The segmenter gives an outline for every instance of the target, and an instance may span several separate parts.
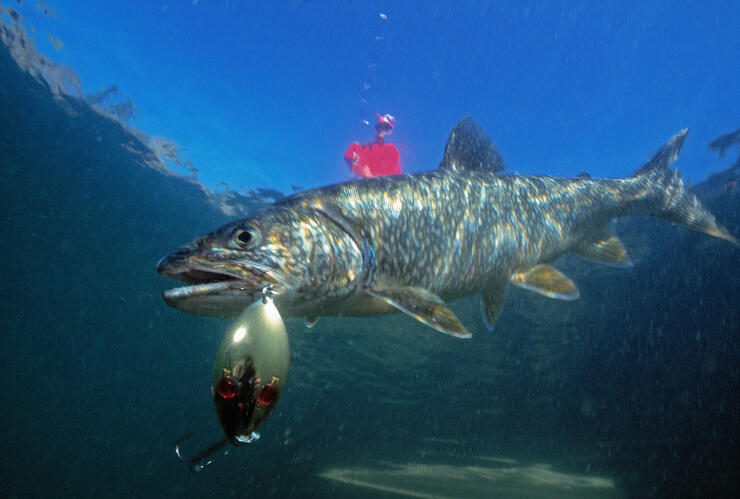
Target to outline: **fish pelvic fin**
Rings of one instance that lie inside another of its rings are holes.
[[[475,170],[483,170],[497,172],[503,171],[505,168],[503,159],[486,133],[471,116],[467,115],[457,124],[450,134],[446,145],[443,159],[439,169],[452,171]]]
[[[601,230],[586,238],[580,246],[573,250],[574,253],[582,257],[599,263],[617,267],[626,268],[634,266],[622,242],[617,236],[610,225],[606,225]]]
[[[514,274],[511,278],[512,284],[538,293],[550,298],[571,301],[579,298],[580,294],[575,284],[566,276],[552,266],[545,264],[539,264],[524,272]]]
[[[678,171],[669,167],[677,158],[683,143],[688,133],[688,129],[683,129],[672,137],[653,157],[650,161],[641,167],[634,175],[632,179],[637,187],[637,191],[646,193],[643,201],[644,205],[640,211],[662,218],[728,241],[740,247],[738,240],[716,221],[715,217],[705,208],[695,195],[686,188],[681,175]]]
[[[493,331],[496,322],[503,308],[509,285],[508,281],[499,279],[488,285],[483,291],[481,297],[481,305],[483,321],[489,331]]]
[[[406,286],[390,288],[386,288],[373,284],[365,288],[366,293],[392,306],[440,332],[459,338],[471,338],[472,334],[466,329],[455,315],[446,305],[439,296],[423,288]]]

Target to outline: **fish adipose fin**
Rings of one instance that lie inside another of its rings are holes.
[[[426,289],[408,286],[393,288],[384,288],[375,285],[365,288],[366,293],[380,300],[413,317],[423,323],[443,333],[460,338],[469,338],[473,336],[467,331],[455,315],[446,305],[440,297]]]
[[[451,132],[446,145],[443,159],[439,169],[454,171],[471,170],[483,170],[497,172],[505,170],[503,159],[488,136],[472,117],[468,115],[461,120]]]
[[[530,290],[541,294],[550,298],[565,300],[574,300],[579,298],[580,294],[575,284],[567,277],[556,269],[549,265],[545,264],[539,264],[525,272],[514,274],[511,279],[512,283],[522,288]]]
[[[496,322],[503,308],[508,290],[509,283],[505,280],[498,280],[495,284],[491,284],[482,291],[481,302],[483,321],[489,331],[493,331]]]
[[[688,133],[688,129],[683,129],[675,135],[655,154],[653,158],[636,172],[632,179],[640,189],[649,193],[643,200],[645,204],[642,211],[731,242],[736,245],[740,246],[738,240],[717,223],[715,218],[686,187],[679,172],[668,167],[677,159],[681,147]]]
[[[628,268],[634,266],[631,261],[623,244],[616,235],[611,227],[607,225],[599,232],[590,237],[586,238],[581,246],[573,250],[574,253],[584,258],[603,264],[624,268]]]

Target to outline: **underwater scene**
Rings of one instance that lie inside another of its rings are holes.
[[[740,492],[740,159],[740,12],[734,2],[417,2],[184,0],[112,2],[3,0],[0,4],[0,202],[3,222],[0,449],[4,458],[0,497],[342,497],[528,498],[737,497]]]

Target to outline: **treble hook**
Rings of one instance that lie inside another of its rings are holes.
[[[203,471],[206,467],[213,463],[214,459],[210,458],[229,443],[229,439],[228,438],[215,442],[207,447],[190,459],[186,458],[181,451],[180,446],[182,442],[194,436],[192,431],[187,431],[176,440],[175,453],[180,460],[187,463],[190,471],[195,472]]]

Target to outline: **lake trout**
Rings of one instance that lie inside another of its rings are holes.
[[[678,171],[668,168],[676,159],[689,130],[680,131],[631,177],[598,179],[583,175],[573,178],[504,174],[504,162],[486,133],[468,116],[452,130],[439,168],[429,172],[352,181],[302,192],[276,202],[247,217],[224,226],[174,251],[157,264],[159,274],[188,284],[162,293],[165,302],[174,307],[192,314],[233,317],[258,298],[263,287],[272,286],[276,305],[283,316],[303,316],[312,325],[319,316],[360,316],[400,311],[443,333],[465,338],[471,336],[445,302],[480,292],[484,324],[492,328],[502,310],[510,283],[555,299],[572,300],[580,297],[576,285],[550,263],[569,252],[597,262],[624,267],[633,265],[612,227],[612,219],[632,213],[656,216],[738,244],[686,188]]]

